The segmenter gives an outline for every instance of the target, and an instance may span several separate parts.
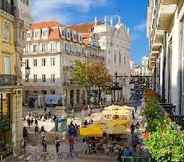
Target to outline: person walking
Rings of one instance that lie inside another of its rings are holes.
[[[35,129],[35,136],[38,134],[39,130],[38,126],[36,124]]]
[[[58,136],[55,141],[56,151],[57,155],[59,153],[60,143],[60,139],[59,141]]]
[[[27,124],[30,129],[31,122],[29,116],[27,119]]]
[[[73,136],[69,136],[69,148],[70,156],[73,157],[74,147],[74,136],[72,135]]]
[[[35,125],[38,126],[38,121],[35,117]]]
[[[42,139],[42,142],[43,152],[47,152],[47,143],[45,139]]]
[[[26,151],[26,142],[24,138],[21,140],[21,146],[23,150],[24,155]]]

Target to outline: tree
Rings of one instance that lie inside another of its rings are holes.
[[[85,86],[89,91],[91,87],[95,87],[98,88],[99,96],[99,102],[101,99],[101,92],[106,85],[106,83],[111,82],[111,77],[105,65],[104,64],[91,62],[87,63],[83,63],[79,61],[76,61],[75,64],[73,72],[73,79],[79,82],[81,86]]]

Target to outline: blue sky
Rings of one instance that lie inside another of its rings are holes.
[[[130,54],[132,58],[135,63],[139,63],[143,55],[147,55],[148,49],[148,44],[146,36],[146,24],[147,4],[147,0],[32,0],[32,15],[34,21],[51,20],[57,20],[65,24],[71,24],[94,21],[94,17],[96,16],[99,18],[105,17],[103,16],[117,15],[117,14],[121,16],[123,22],[130,28],[132,40],[132,44]]]

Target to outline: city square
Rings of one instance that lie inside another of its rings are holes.
[[[115,0],[0,0],[0,162],[11,162],[18,161],[23,162],[44,161],[53,162],[57,161],[78,162],[184,162],[184,76],[184,0],[139,0],[139,2]]]

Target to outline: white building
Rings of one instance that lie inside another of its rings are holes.
[[[116,72],[118,76],[130,76],[131,70],[130,64],[131,64],[130,54],[131,38],[129,31],[129,30],[121,21],[120,17],[119,16],[117,17],[118,21],[116,23],[114,18],[113,20],[113,17],[105,17],[104,22],[102,23],[95,18],[94,34],[96,32],[99,36],[99,44],[102,49],[105,50],[106,55],[105,59],[106,65],[111,75],[114,76]],[[125,102],[128,102],[130,95],[130,88],[129,84],[128,79],[121,79],[119,78],[120,83],[123,88],[123,92],[122,92]]]
[[[141,61],[141,72],[142,76],[150,76],[151,75],[150,71],[148,67],[150,66],[148,66],[149,64],[149,57],[145,56],[144,55]]]
[[[96,17],[94,23],[87,23],[75,25],[72,26],[72,28],[83,34],[84,41],[88,41],[85,36],[94,35],[97,37],[99,45],[100,45],[101,49],[105,51],[105,62],[106,66],[109,71],[109,72],[113,77],[117,73],[118,76],[130,76],[131,70],[131,60],[129,54],[130,47],[131,41],[129,30],[125,25],[121,22],[120,17],[115,17],[119,19],[118,20],[117,22],[113,22],[113,18],[114,17],[110,18],[105,17],[104,21],[98,21]],[[118,80],[120,83],[121,88],[122,86],[122,92],[120,92],[116,95],[118,99],[115,100],[124,100],[124,102],[128,102],[130,95],[130,89],[128,79],[123,79],[119,77]]]
[[[71,107],[78,107],[86,101],[86,97],[87,95],[84,89],[77,84],[72,81],[71,71],[74,64],[75,60],[87,61],[88,59],[98,61],[103,61],[103,53],[98,47],[92,46],[94,47],[88,46],[83,42],[82,34],[68,27],[62,25],[57,22],[48,21],[50,22],[33,23],[31,30],[27,31],[26,39],[27,39],[26,47],[24,53],[23,61],[30,67],[30,72],[29,79],[24,83],[25,89],[25,96],[32,96],[37,97],[41,95],[45,97],[49,95],[55,95],[64,97],[66,106]],[[23,74],[23,78],[26,79],[25,72],[24,68],[22,68]]]
[[[183,64],[184,56],[183,50],[184,48],[184,0],[164,0],[160,1],[154,0],[149,0],[148,7],[148,11],[147,26],[148,36],[150,43],[149,67],[152,71],[152,73],[154,80],[154,90],[162,97],[162,101],[176,106],[175,115],[184,115],[184,62]]]

